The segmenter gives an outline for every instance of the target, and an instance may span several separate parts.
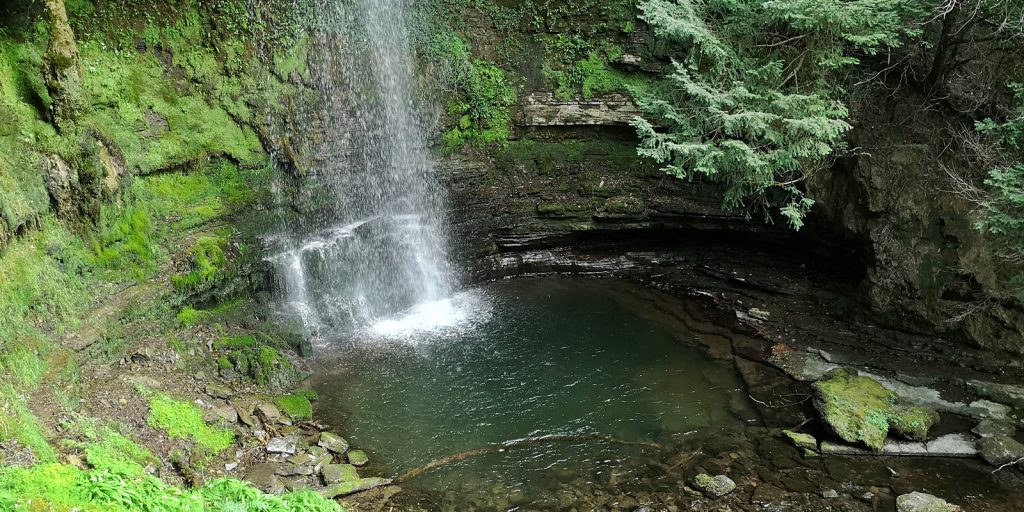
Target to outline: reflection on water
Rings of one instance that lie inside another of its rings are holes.
[[[336,342],[314,384],[321,397],[318,415],[327,421],[343,425],[354,444],[368,450],[384,471],[397,475],[435,459],[512,440],[545,436],[563,436],[557,440],[475,457],[447,465],[418,477],[410,483],[421,488],[458,493],[471,487],[512,496],[543,496],[545,486],[563,476],[583,472],[597,476],[621,466],[627,460],[645,457],[646,449],[629,442],[665,443],[681,437],[710,435],[739,425],[729,410],[730,395],[743,393],[730,368],[706,357],[702,352],[680,341],[693,336],[677,326],[656,323],[635,309],[645,307],[624,285],[609,282],[528,280],[492,284],[409,313],[352,338]],[[590,433],[609,437],[596,440]],[[430,324],[433,329],[415,329]]]

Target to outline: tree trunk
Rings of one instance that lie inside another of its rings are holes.
[[[64,0],[44,0],[46,12],[51,32],[44,65],[44,78],[52,101],[51,112],[54,123],[61,132],[72,131],[82,100],[82,84],[83,76],[74,34],[69,23]]]

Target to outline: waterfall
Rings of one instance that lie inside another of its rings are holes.
[[[309,122],[301,136],[316,138],[312,166],[302,185],[303,215],[283,221],[269,248],[267,259],[277,267],[286,312],[300,319],[308,335],[323,337],[347,328],[367,327],[414,306],[441,300],[453,292],[447,255],[447,238],[443,190],[436,181],[425,134],[425,124],[418,113],[414,59],[405,21],[407,0],[320,0],[317,24],[311,43],[310,69],[315,88],[322,96],[322,108],[308,115]]]

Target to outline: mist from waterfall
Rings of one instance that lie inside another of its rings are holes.
[[[439,301],[449,296],[453,288],[448,260],[444,193],[435,179],[423,123],[418,113],[413,52],[405,23],[407,0],[320,0],[309,62],[314,88],[323,95],[321,110],[308,116],[308,126],[299,128],[301,136],[316,137],[311,169],[301,185],[301,201],[307,205],[299,216],[284,217],[270,244],[267,258],[277,269],[284,313],[300,320],[308,336],[329,338],[332,332],[369,326],[417,305]]]

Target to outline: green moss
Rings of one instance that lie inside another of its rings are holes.
[[[214,342],[214,347],[217,349],[254,349],[258,347],[258,343],[254,335],[236,335],[234,336],[225,336]]]
[[[208,454],[216,455],[228,447],[234,444],[235,438],[234,433],[230,430],[208,425],[203,419],[201,410],[194,403],[177,400],[165,394],[159,393],[150,393],[150,413],[147,419],[147,423],[154,428],[166,431],[170,438],[191,439]]]
[[[858,376],[854,370],[832,370],[824,379],[814,383],[816,405],[828,426],[841,438],[848,442],[861,442],[876,451],[881,451],[890,428],[896,433],[915,440],[925,439],[928,431],[939,419],[934,410],[910,406],[900,403],[895,393],[885,388],[877,381],[868,377]]]
[[[634,215],[641,214],[645,212],[646,207],[643,201],[637,197],[623,196],[618,196],[607,199],[604,206],[605,211],[612,214],[627,215]]]
[[[225,238],[204,236],[197,239],[196,243],[189,251],[189,272],[172,276],[171,281],[178,291],[193,294],[208,290],[224,280],[229,276],[228,261],[223,249],[230,241]]]
[[[301,394],[292,394],[277,397],[273,402],[278,406],[280,410],[294,420],[302,421],[312,419],[312,406],[309,399]]]
[[[251,335],[236,335],[222,338],[214,343],[214,348],[222,353],[218,355],[218,361],[225,357],[230,365],[221,366],[221,375],[226,378],[239,377],[256,383],[261,386],[268,386],[274,389],[285,389],[297,380],[299,373],[292,363],[277,350],[276,346],[279,342],[268,336],[262,334],[258,337]]]

